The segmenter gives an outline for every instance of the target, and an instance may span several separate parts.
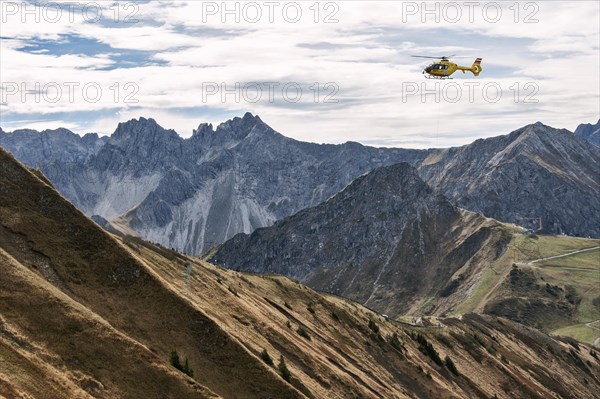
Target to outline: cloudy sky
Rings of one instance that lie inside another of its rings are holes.
[[[151,117],[187,138],[202,121],[217,124],[249,110],[284,135],[307,141],[337,143],[353,140],[372,145],[416,147],[463,145],[477,138],[504,134],[535,121],[572,130],[580,123],[596,122],[600,116],[600,36],[600,3],[593,1],[423,2],[379,1],[292,1],[221,2],[121,1],[30,3],[1,0],[0,38],[1,126],[6,131],[22,128],[46,129],[64,126],[78,133],[112,134],[118,122],[142,116]],[[476,57],[483,58],[483,73],[478,77],[457,72],[455,79],[441,82],[425,79],[421,71],[430,62],[410,55],[455,55],[458,64],[470,66]]]

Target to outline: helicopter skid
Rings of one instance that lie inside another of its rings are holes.
[[[445,80],[454,79],[448,76],[439,77],[441,76],[435,76],[424,74],[425,78],[429,79],[438,80]]]

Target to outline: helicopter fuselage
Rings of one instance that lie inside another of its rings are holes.
[[[482,70],[480,63],[481,63],[481,59],[477,58],[474,63],[471,67],[461,66],[447,60],[443,59],[432,64],[425,68],[423,72],[428,77],[443,79],[450,78],[451,75],[460,70],[464,73],[468,71],[472,72],[477,77]]]

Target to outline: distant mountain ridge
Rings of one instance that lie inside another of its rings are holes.
[[[542,232],[552,234],[566,233],[570,235],[600,237],[600,203],[597,199],[600,195],[600,148],[590,145],[584,140],[565,130],[554,129],[539,122],[519,129],[508,135],[478,140],[466,146],[432,151],[419,165],[420,175],[435,189],[443,193],[460,207],[506,222],[514,222],[535,230],[539,228],[541,218]]]
[[[415,150],[367,147],[357,143],[328,145],[300,142],[277,133],[257,116],[248,113],[216,126],[201,123],[190,138],[184,139],[150,119],[142,118],[121,123],[111,137],[79,136],[61,129],[60,133],[23,131],[0,133],[0,144],[29,166],[40,168],[63,195],[89,216],[97,215],[111,222],[113,227],[191,254],[200,254],[241,232],[249,233],[308,207],[314,206],[337,193],[357,177],[378,167],[404,162],[415,166],[424,180],[458,206],[504,221],[518,223],[534,229],[540,224],[532,219],[542,217],[543,231],[548,232],[600,237],[600,227],[593,223],[600,214],[597,202],[591,199],[600,195],[596,167],[600,161],[600,150],[568,131],[554,129],[540,124],[530,125],[508,135],[477,141],[466,146],[448,149]]]
[[[580,137],[584,139],[597,146],[600,146],[600,118],[595,125],[589,124],[582,124],[577,127],[575,131],[575,135]]]
[[[9,134],[5,132],[0,128],[0,145],[8,149],[12,152],[20,155],[20,161],[26,164],[33,164],[55,160],[59,160],[65,162],[70,162],[85,161],[100,150],[101,147],[108,141],[109,137],[100,137],[94,133],[90,133],[83,136],[78,135],[67,129],[61,128],[39,132],[35,130],[27,129],[16,130]]]

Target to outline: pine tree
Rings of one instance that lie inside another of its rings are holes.
[[[176,350],[174,350],[171,352],[170,361],[171,365],[176,368],[176,369],[181,370],[181,364],[179,356]]]
[[[375,333],[379,333],[379,326],[371,319],[370,318],[368,325],[371,330]]]
[[[454,363],[448,355],[447,355],[444,362],[447,368],[454,374],[458,376],[459,374],[459,373]]]
[[[191,377],[193,377],[194,373],[193,374],[193,369],[190,368],[188,361],[188,360],[186,357],[184,365],[182,369],[182,371],[186,374]]]
[[[261,357],[265,363],[269,365],[269,366],[273,366],[274,364],[272,359],[266,349],[263,349],[262,353],[261,351]]]
[[[181,371],[187,375],[191,377],[194,375],[193,370],[189,365],[188,359],[186,357],[184,364],[182,365],[179,355],[176,350],[171,351],[170,360],[170,364],[178,370]]]
[[[282,355],[281,355],[279,360],[278,369],[283,379],[290,383],[291,380],[291,374],[287,367],[287,366],[284,359]]]

